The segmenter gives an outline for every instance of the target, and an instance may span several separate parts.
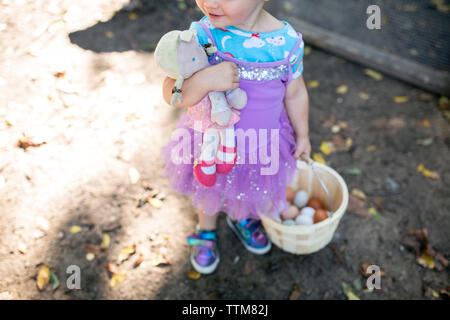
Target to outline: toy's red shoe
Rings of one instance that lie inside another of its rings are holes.
[[[215,185],[216,183],[217,178],[216,173],[216,164],[214,159],[209,161],[200,160],[196,159],[194,163],[194,167],[193,169],[194,175],[197,181],[202,185],[206,187],[211,187]],[[202,169],[202,168],[206,168],[205,171],[209,173],[205,173]]]
[[[223,146],[222,143],[219,147],[219,151],[222,151],[222,153],[227,154],[235,154],[234,158],[232,161],[228,162],[224,160],[219,159],[217,155],[218,153],[216,155],[215,159],[216,165],[216,169],[217,173],[224,174],[231,172],[236,163],[237,155],[236,151],[236,147],[229,147]],[[225,155],[224,158],[226,158]]]

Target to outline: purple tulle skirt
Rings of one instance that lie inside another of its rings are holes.
[[[246,161],[246,163],[237,163],[231,172],[225,175],[217,174],[217,183],[212,187],[205,187],[198,183],[193,174],[193,163],[200,155],[201,151],[202,133],[192,129],[187,125],[189,118],[186,112],[179,120],[176,127],[182,128],[189,133],[188,137],[184,136],[174,137],[161,149],[161,158],[165,164],[163,173],[171,182],[171,187],[180,194],[191,197],[193,206],[209,215],[213,215],[219,212],[224,212],[234,220],[241,221],[248,218],[260,219],[260,213],[273,218],[279,217],[279,213],[286,209],[287,205],[286,198],[286,186],[291,183],[296,169],[296,160],[293,156],[296,146],[293,129],[284,107],[280,119],[278,169],[275,174],[267,175],[261,175],[261,169],[270,165]],[[198,144],[198,148],[194,148],[194,142]],[[192,152],[182,152],[183,148]]]

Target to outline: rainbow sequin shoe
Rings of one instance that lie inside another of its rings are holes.
[[[270,251],[271,247],[271,242],[266,233],[262,225],[260,220],[251,219],[247,219],[240,222],[236,222],[232,220],[227,216],[226,219],[227,223],[248,251],[252,252],[252,253],[261,255],[266,253]]]
[[[197,224],[197,230],[196,234],[189,235],[187,239],[188,244],[192,246],[190,257],[190,261],[195,270],[203,274],[210,274],[214,272],[217,268],[220,260],[217,243],[217,234],[215,230],[211,231],[205,230],[200,230]]]

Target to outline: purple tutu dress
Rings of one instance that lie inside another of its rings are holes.
[[[165,164],[163,175],[171,180],[171,187],[179,193],[191,197],[193,206],[212,216],[218,212],[224,212],[234,220],[241,221],[248,218],[259,219],[261,214],[275,218],[287,207],[286,194],[286,186],[291,183],[296,169],[296,160],[293,156],[296,146],[294,132],[284,106],[284,98],[287,84],[292,78],[290,59],[292,55],[300,46],[302,36],[299,36],[298,43],[286,58],[280,61],[272,62],[255,63],[238,60],[218,50],[209,63],[215,64],[225,61],[230,61],[238,65],[241,80],[240,86],[247,94],[249,103],[240,111],[240,120],[235,125],[236,133],[237,163],[231,172],[225,175],[217,173],[217,183],[212,187],[205,187],[198,183],[193,174],[193,162],[200,156],[203,133],[191,128],[191,120],[186,112],[179,120],[176,132],[169,143],[162,148],[161,157]],[[213,44],[216,45],[209,29],[204,23],[200,22]],[[256,137],[257,143],[251,143],[252,137],[254,142]]]

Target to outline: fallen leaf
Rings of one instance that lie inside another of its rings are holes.
[[[297,284],[294,284],[289,296],[289,300],[300,300],[302,293]]]
[[[353,214],[355,214],[361,216],[365,218],[372,218],[372,214],[369,212],[367,207],[366,202],[355,196],[351,194],[349,196],[348,211]]]
[[[325,154],[326,155],[328,155],[334,152],[335,152],[335,148],[332,142],[322,141],[320,148],[321,152]]]
[[[57,276],[50,270],[50,283],[54,284],[53,285],[52,289],[55,290],[59,287],[60,284]]]
[[[441,96],[438,101],[438,105],[440,110],[442,111],[446,111],[446,110],[450,109],[450,100],[449,98],[445,96]]]
[[[421,93],[419,96],[419,100],[424,101],[432,101],[433,99],[433,95],[429,93]]]
[[[309,80],[311,81],[307,81],[307,86],[310,88],[315,88],[319,86],[319,81],[315,80]]]
[[[132,246],[127,247],[123,249],[119,255],[118,259],[119,263],[122,263],[124,261],[128,260],[130,256],[134,254],[136,251],[136,245],[132,245]]]
[[[338,133],[341,129],[342,128],[338,125],[333,125],[331,128],[332,133]]]
[[[372,216],[377,220],[380,220],[380,216],[378,212],[374,207],[370,207],[368,210],[369,213],[373,215]]]
[[[37,285],[39,289],[39,290],[43,290],[50,280],[50,270],[48,266],[44,265],[39,269],[37,277]]]
[[[48,220],[43,217],[37,217],[36,219],[37,227],[43,231],[46,232],[50,229],[50,225],[48,221]]]
[[[80,232],[84,229],[81,226],[77,225],[72,225],[69,229],[69,231],[73,234],[75,234]]]
[[[310,54],[312,50],[310,46],[305,46],[304,51],[304,56],[306,56]]]
[[[353,195],[356,196],[361,199],[363,200],[367,200],[367,197],[363,191],[359,189],[356,188],[351,191],[352,196]]]
[[[423,119],[421,122],[421,124],[425,127],[430,127],[430,121],[427,119]]]
[[[25,135],[25,134],[21,134],[23,135],[23,138],[18,140],[16,144],[16,146],[25,150],[25,151],[30,147],[39,147],[42,145],[46,144],[46,142],[41,142],[39,143],[33,142],[31,137]]]
[[[110,245],[110,241],[111,241],[110,237],[108,233],[103,233],[102,236],[102,242],[100,246],[101,249],[103,250],[107,249]]]
[[[336,88],[336,93],[339,94],[346,94],[348,91],[348,86],[346,85],[342,85]]]
[[[18,247],[18,251],[23,254],[25,254],[27,250],[27,249],[26,245],[22,242],[19,242]]]
[[[433,138],[424,138],[426,139],[421,139],[417,140],[417,144],[421,145],[426,147],[429,146],[433,143]]]
[[[421,256],[417,258],[417,263],[418,263],[424,267],[428,268],[429,269],[434,269],[435,265],[435,262],[433,258],[427,254],[423,252]]]
[[[364,150],[367,152],[372,152],[376,150],[377,148],[377,146],[375,145],[371,145],[369,146]]]
[[[439,292],[442,297],[446,297],[448,301],[450,298],[450,287],[446,288],[448,289],[441,289],[440,292]]]
[[[319,163],[326,165],[326,161],[324,159],[322,154],[320,153],[313,153],[313,160]]]
[[[346,296],[348,300],[360,300],[358,296],[353,292],[351,288],[347,283],[343,282],[342,281],[342,286],[344,293]]]
[[[118,273],[113,274],[110,280],[110,286],[113,287],[114,287],[120,284],[125,281],[127,277],[126,273],[122,272],[118,272]]]
[[[394,134],[400,129],[405,127],[406,126],[406,122],[404,118],[396,117],[395,118],[387,119],[377,119],[372,121],[372,125],[373,127],[378,129],[382,129],[388,134]]]
[[[252,273],[252,269],[250,264],[248,261],[244,264],[243,273],[243,274],[247,276],[251,274]]]
[[[360,272],[363,276],[367,278],[373,274],[374,273],[367,273],[369,266],[374,265],[374,264],[367,263],[363,263],[361,266]],[[386,272],[380,269],[380,276],[382,276],[382,277],[386,275]]]
[[[374,79],[378,81],[382,80],[383,77],[382,74],[371,69],[365,69],[364,72],[365,74]]]
[[[106,31],[105,33],[105,37],[109,39],[112,39],[114,36],[114,32],[110,31]]]
[[[130,12],[128,16],[129,20],[133,21],[137,19],[138,17],[138,15],[134,12]]]
[[[404,96],[396,96],[398,97],[394,97],[394,102],[397,103],[404,103],[408,101],[408,97]]]
[[[53,74],[56,78],[61,78],[65,76],[66,74],[66,72],[64,71],[60,72],[57,72]]]
[[[408,230],[408,236],[402,240],[402,244],[407,248],[414,251],[416,258],[416,262],[425,268],[434,269],[441,271],[448,266],[448,261],[440,253],[435,251],[429,243],[428,238],[428,232],[426,228],[420,230]]]
[[[362,92],[360,92],[359,95],[360,98],[364,100],[368,100],[370,97],[370,95],[366,93]]]
[[[357,168],[351,168],[353,169],[349,169],[345,172],[348,174],[353,175],[361,175],[362,173],[361,169]]]
[[[146,260],[143,255],[144,254],[140,253],[138,259],[134,262],[133,267],[133,268],[137,268],[138,267]]]
[[[163,202],[160,199],[156,198],[148,198],[148,203],[152,206],[158,209],[159,209],[163,206]]]
[[[111,275],[110,284],[111,287],[114,287],[121,283],[125,280],[127,276],[125,272],[121,270],[115,265],[113,263],[109,263],[108,262],[107,267],[108,270]]]
[[[426,169],[423,164],[419,164],[417,167],[417,170],[420,174],[421,172],[423,176],[434,179],[439,179],[440,177],[440,176],[437,172]]]
[[[330,128],[335,125],[336,121],[336,120],[334,116],[335,115],[331,115],[329,119],[324,119],[321,117],[322,126],[325,128]]]
[[[97,245],[90,244],[86,244],[84,247],[84,250],[88,253],[99,254],[101,250],[99,246]]]
[[[90,252],[86,254],[86,259],[87,261],[91,261],[95,259],[95,254]]]
[[[194,270],[189,270],[187,273],[188,277],[193,280],[196,280],[200,278],[201,274],[198,272]]]
[[[418,50],[414,48],[413,48],[409,50],[410,55],[414,56],[418,56],[419,54]]]
[[[347,138],[345,141],[345,146],[346,150],[348,150],[352,147],[353,143],[353,142],[352,138]]]
[[[333,135],[332,140],[332,144],[335,151],[343,151],[347,150],[346,147],[346,143],[344,139],[341,135]]]
[[[165,254],[158,252],[152,258],[152,265],[155,266],[161,266],[170,265],[170,261],[167,258]]]
[[[132,184],[136,184],[140,178],[140,175],[138,171],[134,168],[129,168],[129,175],[130,181]]]

